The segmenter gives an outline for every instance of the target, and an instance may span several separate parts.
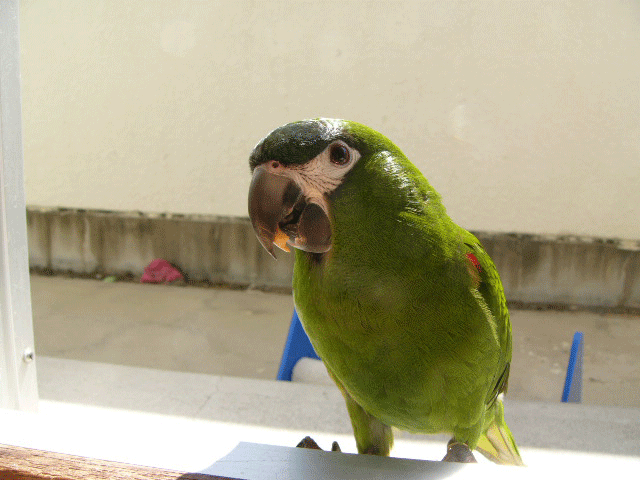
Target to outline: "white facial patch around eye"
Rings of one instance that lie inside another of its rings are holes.
[[[355,165],[361,156],[358,150],[349,146],[344,142],[338,140],[332,143],[322,152],[314,158],[305,164],[291,167],[289,173],[291,177],[296,183],[302,187],[305,197],[310,200],[313,200],[325,207],[324,197],[329,194],[339,186],[345,176]],[[343,165],[337,165],[330,160],[331,150],[337,144],[348,150],[350,161]]]

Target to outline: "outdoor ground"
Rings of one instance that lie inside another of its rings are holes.
[[[32,301],[37,355],[42,356],[178,371],[264,379],[275,379],[294,304],[290,295],[238,290],[153,285],[32,275]],[[572,337],[575,331],[582,331],[585,336],[583,391],[583,403],[640,408],[640,317],[577,311],[511,310],[513,338],[513,356],[508,397],[526,401],[559,401],[564,382]]]

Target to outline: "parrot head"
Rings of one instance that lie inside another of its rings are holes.
[[[393,192],[412,191],[419,187],[413,180],[416,174],[422,176],[393,143],[381,134],[364,125],[344,120],[322,118],[291,123],[277,128],[258,143],[251,154],[249,161],[252,174],[248,203],[250,220],[260,242],[274,258],[274,245],[288,252],[291,247],[307,252],[322,254],[332,249],[335,235],[336,199],[359,171],[359,189],[361,203],[367,203],[373,211],[390,202],[393,195],[380,195],[375,200],[370,193],[381,192],[386,181],[391,179]],[[351,194],[351,207],[357,206]],[[416,204],[410,200],[401,205]]]

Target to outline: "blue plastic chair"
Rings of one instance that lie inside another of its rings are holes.
[[[305,357],[316,359],[321,359],[316,353],[307,335],[302,326],[298,316],[296,310],[294,309],[288,335],[281,360],[277,378],[277,380],[291,381],[292,372],[295,365],[300,358]]]
[[[294,366],[302,357],[306,357],[319,360],[320,358],[315,351],[307,335],[302,326],[296,311],[294,308],[290,326],[279,368],[276,380],[291,381],[292,373]],[[562,395],[562,402],[567,403],[580,403],[582,395],[582,373],[584,342],[584,336],[582,332],[576,332],[574,335],[568,365],[567,373],[564,387]]]
[[[583,362],[584,336],[582,332],[575,332],[571,349],[568,366],[562,398],[562,402],[567,403],[580,403],[582,395],[582,368]]]

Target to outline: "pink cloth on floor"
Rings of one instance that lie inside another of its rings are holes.
[[[183,276],[178,269],[174,267],[167,261],[163,259],[155,259],[145,269],[140,281],[143,283],[169,283],[178,280],[183,279]]]

